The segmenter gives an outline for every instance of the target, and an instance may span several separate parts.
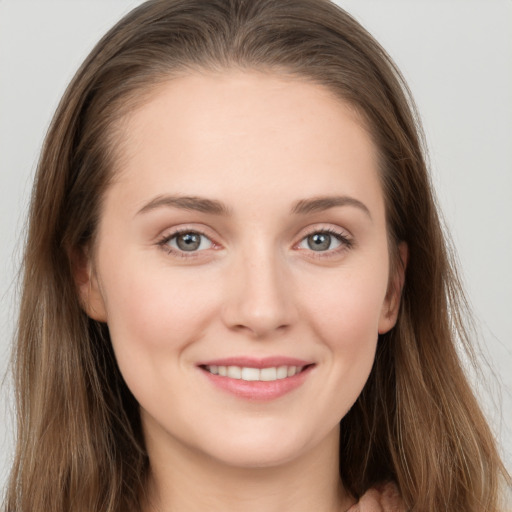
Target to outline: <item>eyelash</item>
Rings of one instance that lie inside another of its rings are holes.
[[[171,234],[165,235],[162,239],[157,242],[157,245],[161,247],[167,254],[175,256],[182,258],[189,258],[187,259],[198,257],[201,251],[189,251],[191,252],[177,250],[167,245],[171,240],[183,234],[193,233],[204,237],[211,241],[214,246],[216,245],[208,236],[201,232],[197,230],[193,229],[189,229],[183,228],[172,232]]]
[[[324,259],[337,256],[341,253],[352,248],[354,244],[353,240],[347,236],[345,232],[339,231],[333,228],[327,228],[323,229],[315,229],[304,235],[298,243],[302,242],[310,236],[316,234],[327,234],[332,236],[340,242],[340,246],[337,248],[324,251],[307,250],[310,254],[309,257],[316,258],[320,258]]]
[[[323,251],[317,251],[309,250],[312,258],[326,258],[333,257],[344,251],[351,249],[355,243],[343,232],[330,228],[313,230],[303,236],[299,242],[299,244],[311,235],[318,234],[327,234],[337,239],[341,244],[339,248]],[[189,251],[191,252],[177,250],[167,245],[171,240],[183,234],[193,233],[207,238],[215,246],[216,244],[205,234],[196,229],[179,229],[165,236],[156,243],[168,254],[182,258],[195,258],[200,256],[200,251]]]

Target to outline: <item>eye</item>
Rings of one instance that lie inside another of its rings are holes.
[[[310,234],[301,240],[297,247],[300,249],[306,249],[318,252],[325,252],[332,251],[336,252],[337,249],[343,248],[347,248],[351,246],[351,242],[344,233],[342,233],[332,230],[320,230]]]
[[[191,252],[197,252],[203,250],[213,248],[213,242],[204,234],[194,231],[179,231],[181,232],[176,232],[164,238],[159,244],[170,252],[176,253]]]

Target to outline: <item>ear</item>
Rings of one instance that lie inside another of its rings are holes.
[[[398,260],[393,266],[393,274],[390,278],[387,292],[379,320],[378,333],[383,334],[389,331],[395,326],[397,319],[400,305],[401,295],[405,279],[405,273],[408,260],[408,247],[405,242],[401,242],[398,246]]]
[[[82,308],[91,319],[101,322],[107,322],[106,308],[92,260],[89,254],[89,247],[84,248],[78,248],[71,251],[71,256],[73,275],[77,289]]]

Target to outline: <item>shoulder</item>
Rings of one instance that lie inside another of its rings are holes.
[[[406,510],[399,491],[396,485],[390,481],[371,488],[361,497],[357,504],[353,505],[347,512],[405,512]]]

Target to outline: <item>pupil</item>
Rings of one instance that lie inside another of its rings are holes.
[[[195,233],[188,233],[178,236],[177,240],[177,244],[180,249],[186,251],[191,251],[195,250],[199,247],[200,243],[200,236]]]
[[[308,245],[310,249],[317,251],[321,250],[325,250],[329,248],[331,240],[331,236],[327,234],[323,233],[316,233],[308,237]]]

